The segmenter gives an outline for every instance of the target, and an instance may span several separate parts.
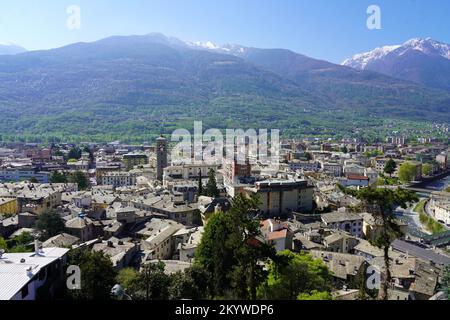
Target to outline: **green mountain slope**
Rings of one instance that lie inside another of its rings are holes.
[[[177,128],[190,128],[195,120],[203,120],[205,127],[281,128],[290,135],[301,134],[332,134],[354,128],[354,121],[362,121],[368,117],[374,120],[387,117],[449,121],[450,95],[443,91],[433,90],[365,71],[357,71],[281,50],[254,51],[254,56],[238,56],[194,48],[176,40],[157,35],[113,37],[92,43],[79,43],[53,50],[29,52],[12,56],[0,56],[0,134],[4,139],[41,140],[144,140],[163,132],[168,133]]]

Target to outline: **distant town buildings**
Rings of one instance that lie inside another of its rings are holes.
[[[62,143],[44,147],[20,143],[0,145],[0,236],[10,243],[19,235],[37,236],[36,223],[43,213],[51,211],[59,215],[64,225],[62,231],[42,243],[25,244],[30,253],[0,253],[0,299],[31,300],[39,298],[39,288],[60,286],[67,254],[72,249],[94,250],[108,257],[117,271],[127,268],[139,269],[146,264],[164,260],[166,274],[185,270],[193,264],[210,218],[215,214],[228,214],[235,196],[259,197],[259,206],[250,215],[259,225],[260,234],[252,240],[255,245],[269,244],[278,252],[288,250],[307,253],[324,263],[332,273],[333,297],[340,300],[358,299],[361,281],[367,280],[367,268],[384,274],[384,251],[373,245],[382,231],[380,221],[373,215],[363,211],[360,200],[351,192],[369,187],[419,189],[425,201],[422,212],[446,231],[431,235],[418,217],[408,221],[412,214],[397,210],[395,223],[404,234],[390,248],[392,282],[389,288],[389,300],[432,299],[439,296],[440,276],[444,267],[450,264],[450,258],[447,252],[450,244],[450,195],[445,190],[449,166],[449,145],[431,138],[426,144],[417,143],[416,138],[405,139],[401,133],[393,132],[392,137],[372,143],[350,137],[339,140],[312,138],[283,140],[276,169],[257,160],[254,155],[247,152],[244,163],[226,159],[221,163],[185,163],[171,160],[167,138],[161,137],[151,144],[133,145],[119,143],[91,143],[80,146]],[[399,169],[404,162],[414,166],[414,180],[405,185],[398,177]],[[211,175],[215,177],[218,194],[208,195],[207,189]],[[389,160],[396,162],[396,168],[392,173],[384,171]],[[437,190],[425,190],[423,186],[437,181]],[[57,278],[49,277],[48,269],[55,270]],[[87,180],[80,184],[75,175]]]

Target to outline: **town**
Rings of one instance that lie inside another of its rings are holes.
[[[64,297],[71,293],[64,289],[67,266],[75,261],[81,266],[81,282],[85,279],[82,272],[103,272],[102,261],[118,276],[106,281],[105,294],[115,293],[117,299],[206,298],[200,285],[196,283],[197,294],[177,290],[178,295],[147,287],[147,294],[132,294],[133,277],[157,275],[169,282],[171,278],[186,277],[188,270],[194,279],[200,247],[206,245],[208,231],[214,235],[214,217],[226,216],[235,217],[232,210],[249,199],[259,199],[250,211],[258,227],[252,240],[269,247],[279,255],[305,257],[325,268],[330,281],[310,291],[275,294],[271,288],[263,291],[263,297],[289,299],[303,294],[315,299],[320,292],[330,299],[343,300],[376,299],[378,294],[376,283],[386,278],[385,251],[390,259],[390,275],[386,288],[386,300],[436,300],[447,299],[444,288],[448,283],[450,259],[450,151],[448,142],[430,139],[415,141],[399,136],[388,137],[384,142],[368,143],[354,139],[335,141],[316,138],[282,140],[280,150],[280,164],[277,172],[262,164],[248,161],[242,164],[228,159],[219,164],[172,163],[169,140],[161,135],[153,144],[127,145],[120,142],[42,145],[26,143],[4,143],[0,149],[0,300],[28,300]],[[388,243],[387,251],[377,241],[384,226],[357,193],[366,189],[398,191],[406,190],[418,197],[401,208],[401,203],[394,203],[392,215],[399,234]],[[76,293],[86,298],[98,298],[101,292],[91,292],[81,283]],[[82,264],[91,259],[100,270],[85,271]],[[379,275],[373,287],[365,285],[374,273]],[[223,297],[237,297],[228,290],[220,291]],[[270,272],[270,261],[264,261],[263,271]]]

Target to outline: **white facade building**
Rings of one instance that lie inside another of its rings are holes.
[[[63,271],[66,261],[65,255],[70,250],[61,248],[43,248],[31,253],[4,253],[0,255],[0,300],[36,300],[38,289],[45,285],[50,285],[50,290],[46,290],[46,294],[51,294],[53,287],[58,281],[63,279]]]

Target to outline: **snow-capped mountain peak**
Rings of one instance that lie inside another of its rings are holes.
[[[191,42],[187,44],[194,46],[206,49],[213,50],[217,50],[221,48],[221,47],[210,41],[204,41],[206,42],[200,41],[196,42]]]
[[[404,49],[411,49],[423,52],[424,54],[431,55],[438,55],[447,59],[450,59],[450,45],[440,42],[434,40],[430,38],[423,39],[421,38],[416,38],[408,41],[403,44]]]
[[[239,55],[245,53],[246,49],[245,47],[235,44],[231,44],[219,45],[214,43],[210,41],[199,41],[195,42],[186,42],[186,45],[195,48],[214,51],[224,53],[235,55]]]
[[[419,84],[446,90],[450,90],[450,45],[428,38],[415,38],[405,42],[401,45],[388,46],[376,49],[372,51],[356,55],[349,59],[345,60],[342,64],[359,70],[365,70],[377,72],[389,76],[409,81],[415,82]]]
[[[390,46],[386,46],[374,49],[373,51],[367,52],[360,54],[358,54],[349,59],[345,60],[342,65],[351,67],[360,70],[364,70],[368,64],[372,61],[380,59],[384,57],[390,53],[400,48],[400,45],[394,45]]]
[[[400,45],[384,46],[386,47],[377,48],[371,51],[356,55],[349,59],[345,60],[342,64],[343,65],[362,70],[366,69],[369,64],[383,59],[387,56],[394,53],[399,56],[403,55],[411,50],[419,51],[429,56],[440,56],[447,59],[450,59],[450,45],[436,41],[430,38],[413,38]]]

